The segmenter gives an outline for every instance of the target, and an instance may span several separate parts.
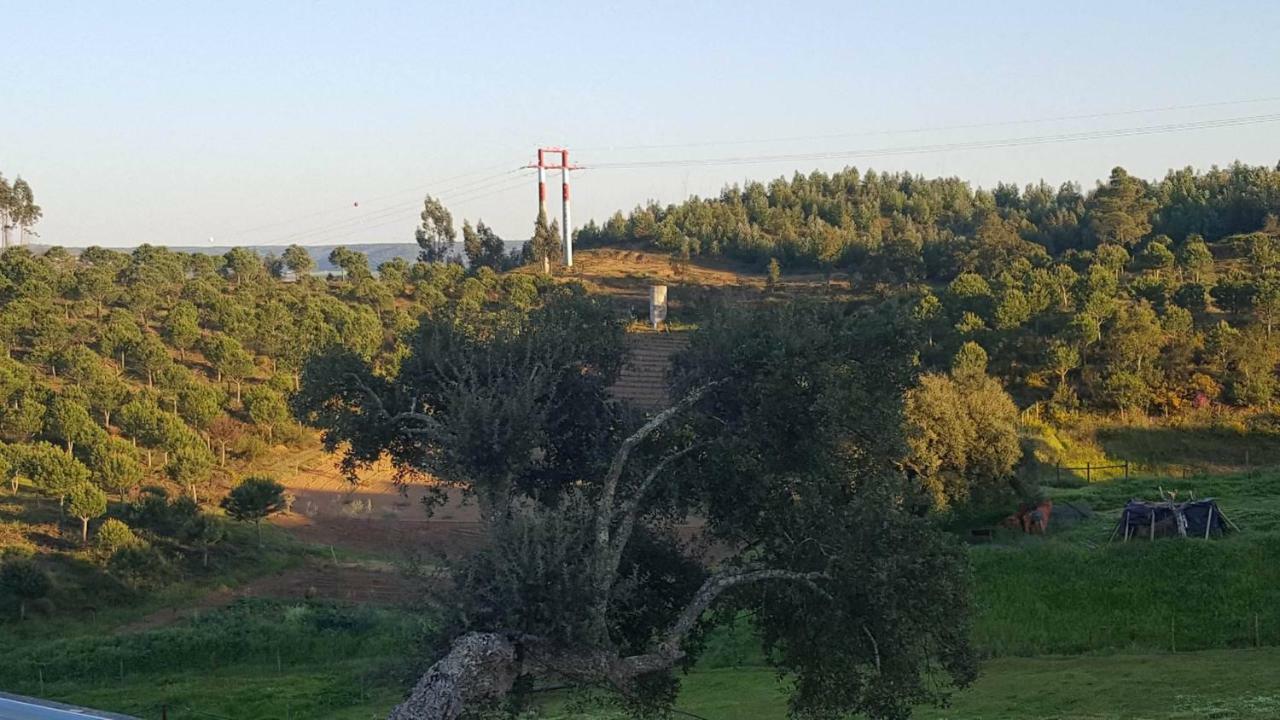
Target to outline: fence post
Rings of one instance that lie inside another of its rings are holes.
[[[1091,484],[1091,463],[1086,461],[1086,484]]]
[[[1061,486],[1061,461],[1059,460],[1055,466],[1055,485]]]
[[[1124,464],[1124,476],[1125,480],[1129,480],[1130,476],[1129,461],[1125,459]]]

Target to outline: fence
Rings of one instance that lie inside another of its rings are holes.
[[[1061,484],[1063,471],[1072,472],[1084,471],[1085,484],[1091,483],[1095,472],[1101,472],[1122,469],[1124,480],[1130,479],[1130,464],[1127,460],[1121,463],[1097,465],[1087,462],[1082,466],[1063,466],[1060,462],[1055,465],[1055,472],[1054,476],[1055,484]]]

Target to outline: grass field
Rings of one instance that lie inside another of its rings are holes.
[[[1179,720],[1272,720],[1280,715],[1280,649],[1269,648],[1260,650],[1210,651],[1174,654],[1133,654],[993,660],[985,664],[980,678],[973,688],[956,694],[949,709],[919,708],[915,716],[923,720],[1128,720],[1144,719]],[[781,720],[786,714],[784,686],[768,667],[739,667],[696,671],[686,678],[678,705],[679,710],[710,720]],[[545,709],[544,716],[561,720],[609,717],[605,712],[575,713],[553,705]]]
[[[149,631],[122,635],[103,634],[21,643],[0,658],[0,687],[19,693],[53,698],[148,717],[159,717],[165,705],[171,718],[189,717],[268,718],[359,717],[362,706],[377,706],[384,712],[402,692],[412,666],[404,658],[413,656],[427,629],[423,616],[402,611],[324,602],[292,603],[263,600],[245,600],[181,624]]]
[[[1280,717],[1280,472],[1256,472],[1218,477],[1117,479],[1084,487],[1048,488],[1055,500],[1093,508],[1092,517],[1043,539],[1001,535],[995,543],[970,548],[975,582],[975,642],[984,659],[981,679],[944,710],[921,708],[917,716],[929,720],[1044,718],[1099,720],[1106,718],[1256,719]],[[420,613],[323,602],[242,601],[166,628],[116,635],[115,628],[158,604],[187,602],[215,578],[196,576],[144,602],[87,616],[71,612],[20,623],[0,622],[0,688],[155,718],[166,705],[169,718],[382,718],[407,689],[431,625]],[[718,635],[696,670],[685,678],[679,709],[711,720],[785,717],[784,686],[762,660],[749,629],[741,627]],[[1215,497],[1243,532],[1223,540],[1107,543],[1118,510],[1130,496],[1154,497],[1158,488]],[[310,551],[274,531],[260,565],[223,557],[224,583],[306,557]],[[575,714],[553,701],[537,714],[549,718],[607,717],[607,713]]]

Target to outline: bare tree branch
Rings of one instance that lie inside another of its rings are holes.
[[[658,462],[637,486],[632,493],[620,506],[615,514],[619,519],[611,540],[608,562],[610,575],[616,574],[622,556],[633,532],[635,524],[638,518],[641,504],[648,491],[655,481],[670,464],[709,444],[709,442],[698,442],[668,455]]]
[[[678,655],[680,646],[695,626],[698,620],[722,593],[737,586],[769,580],[783,580],[802,583],[826,595],[816,584],[818,580],[829,579],[824,572],[801,572],[779,569],[747,569],[720,572],[707,579],[673,625],[659,647],[659,653]]]
[[[615,512],[614,503],[619,481],[630,455],[639,444],[655,431],[702,398],[721,381],[713,381],[694,389],[678,402],[657,414],[624,440],[614,456],[610,466],[604,477],[595,520],[595,534],[594,583],[596,591],[596,604],[594,610],[601,633],[604,633],[604,616],[607,611],[610,588],[613,580],[612,561],[613,548],[610,542],[610,534]]]

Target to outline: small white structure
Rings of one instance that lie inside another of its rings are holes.
[[[657,330],[660,324],[666,320],[667,314],[667,286],[663,285],[656,285],[651,286],[650,297],[649,316],[652,327]]]

